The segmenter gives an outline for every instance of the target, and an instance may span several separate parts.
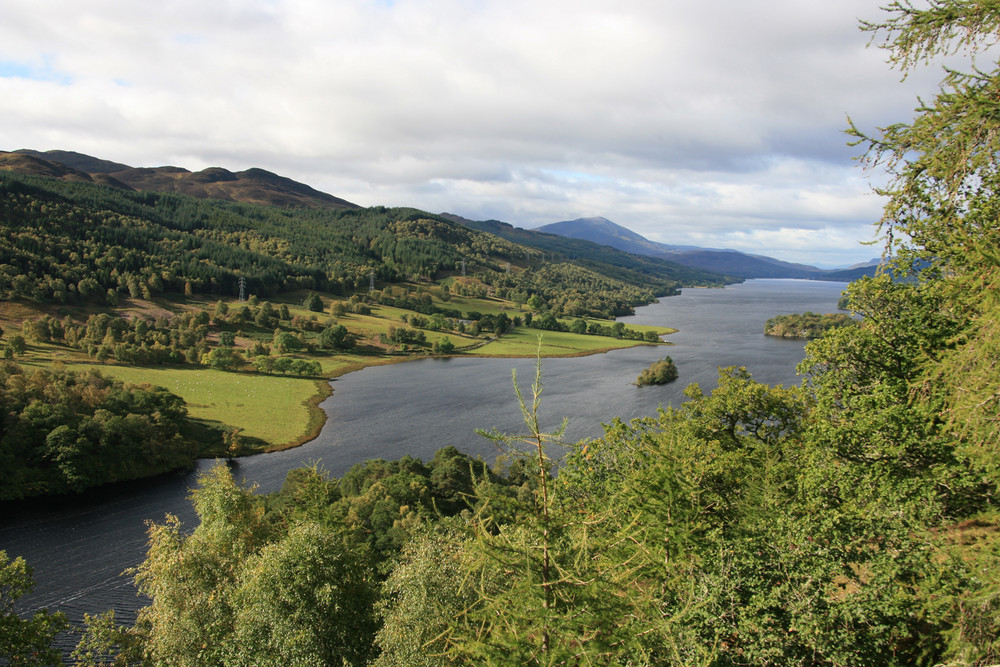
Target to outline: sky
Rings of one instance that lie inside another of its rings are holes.
[[[938,67],[921,68],[904,79],[858,28],[859,19],[879,20],[878,0],[222,0],[4,0],[0,5],[0,149],[70,150],[135,166],[263,168],[364,206],[408,206],[480,220],[493,218],[526,228],[582,217],[603,216],[656,242],[741,250],[824,267],[845,266],[880,256],[875,229],[884,202],[871,189],[882,177],[858,166],[859,148],[847,146],[848,116],[867,131],[912,118],[918,95],[932,96],[942,75]]]

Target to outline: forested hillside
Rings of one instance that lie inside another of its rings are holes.
[[[1000,377],[995,366],[1000,354],[1000,136],[995,111],[1000,69],[965,74],[949,68],[940,95],[922,105],[916,120],[869,133],[852,128],[869,162],[888,165],[890,173],[882,232],[905,282],[882,276],[858,280],[848,289],[848,306],[863,319],[808,344],[801,387],[773,387],[758,383],[742,368],[722,369],[716,389],[687,388],[688,403],[630,423],[609,419],[602,438],[573,444],[538,428],[544,362],[530,391],[519,392],[525,427],[519,435],[484,431],[507,455],[506,465],[490,470],[447,449],[432,461],[371,462],[334,481],[315,468],[291,474],[280,494],[264,498],[237,484],[223,465],[204,476],[193,500],[201,523],[187,528],[173,518],[150,527],[148,558],[133,572],[139,589],[153,599],[131,626],[117,624],[112,614],[91,618],[78,655],[86,664],[149,665],[719,665],[994,665],[1000,662]],[[865,25],[903,71],[922,59],[991,45],[1000,31],[1000,15],[991,3],[937,0],[923,9],[893,3],[883,22]],[[41,612],[35,618],[39,642],[60,621]],[[13,636],[28,636],[26,619],[0,627]],[[0,568],[18,582],[26,576],[0,559]]]
[[[5,222],[0,240],[0,292],[8,298],[113,302],[117,295],[148,296],[164,293],[235,296],[242,276],[250,293],[265,297],[296,289],[316,289],[343,295],[368,286],[372,272],[381,284],[416,278],[430,279],[466,271],[499,290],[518,290],[552,300],[573,292],[586,296],[586,313],[618,315],[676,290],[687,278],[720,285],[721,278],[705,274],[673,276],[669,264],[637,270],[619,266],[620,257],[542,258],[542,252],[414,209],[289,209],[200,200],[184,196],[120,190],[84,182],[64,181],[0,171],[0,212]]]

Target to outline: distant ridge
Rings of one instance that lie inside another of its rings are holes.
[[[130,169],[129,165],[104,160],[80,153],[71,151],[53,150],[43,152],[29,149],[19,149],[13,153],[28,155],[50,162],[57,163],[88,174],[109,173]]]
[[[654,242],[603,217],[590,217],[558,222],[538,227],[535,231],[552,233],[571,238],[587,240],[616,248],[627,252],[662,258],[686,266],[742,279],[759,278],[788,278],[842,281],[849,282],[865,275],[874,275],[877,269],[877,263],[840,270],[825,270],[809,265],[786,262],[771,257],[732,250],[704,248],[694,246],[672,245]]]
[[[667,245],[651,241],[634,232],[603,217],[591,217],[553,223],[536,228],[536,231],[556,234],[567,237],[587,240],[638,254],[647,254],[657,256],[666,252],[674,252],[700,249],[696,246],[684,245]]]
[[[0,169],[10,170],[33,175],[72,181],[88,182],[129,189],[127,185],[105,174],[89,174],[59,163],[51,162],[26,154],[0,152]]]
[[[174,192],[200,198],[206,198],[283,207],[361,208],[355,204],[314,189],[306,185],[259,168],[253,168],[234,173],[222,168],[214,167],[195,172],[176,167],[160,167],[156,168],[130,168],[110,175],[137,190],[149,190],[161,192]]]
[[[87,181],[127,188],[159,192],[171,192],[201,198],[281,207],[359,208],[356,204],[314,189],[309,186],[259,168],[252,168],[235,173],[219,167],[211,167],[198,172],[171,166],[137,168],[70,151],[41,151],[22,149],[14,152],[0,152],[0,167],[32,174],[72,180]]]

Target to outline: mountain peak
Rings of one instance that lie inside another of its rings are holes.
[[[539,227],[535,230],[573,238],[587,240],[638,254],[659,256],[685,247],[656,243],[645,238],[635,232],[613,222],[605,217],[597,216],[557,222]]]

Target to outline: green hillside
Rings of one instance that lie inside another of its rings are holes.
[[[203,200],[177,195],[132,191],[0,171],[0,211],[5,222],[0,239],[0,292],[8,297],[71,303],[114,299],[113,293],[139,295],[175,294],[226,297],[237,295],[240,277],[249,292],[264,298],[297,289],[312,289],[344,295],[368,287],[371,274],[380,285],[415,279],[438,280],[464,272],[477,277],[494,292],[536,294],[550,302],[574,295],[579,303],[573,315],[615,316],[676,290],[692,276],[671,272],[672,267],[625,263],[619,253],[543,258],[538,250],[413,209],[289,209]],[[720,278],[701,274],[696,277],[699,284]]]

